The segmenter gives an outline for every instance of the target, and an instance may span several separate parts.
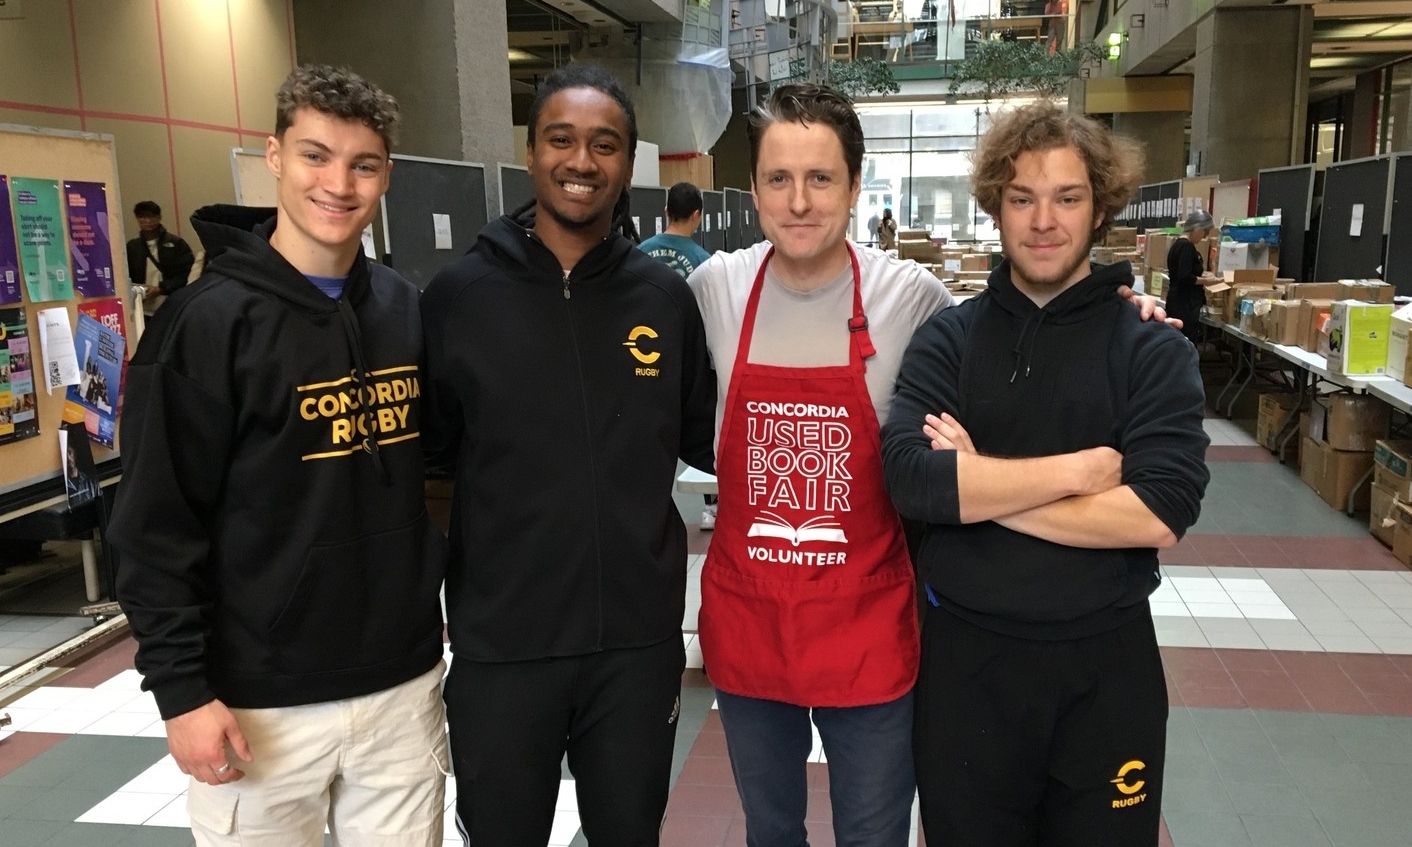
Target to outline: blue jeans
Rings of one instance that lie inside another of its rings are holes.
[[[886,704],[844,708],[809,708],[773,701],[738,696],[718,691],[717,698],[735,779],[746,818],[748,847],[808,847],[805,823],[808,795],[805,763],[812,747],[810,720],[818,727],[828,764],[835,847],[906,847],[915,786],[912,746],[913,696],[911,692]]]

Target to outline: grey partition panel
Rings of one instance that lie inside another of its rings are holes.
[[[424,287],[436,272],[469,249],[487,220],[487,210],[484,167],[477,164],[394,155],[395,165],[389,187],[382,204],[384,261],[420,288]],[[437,227],[443,220],[449,232],[449,240],[439,247]]]
[[[742,192],[742,246],[750,247],[764,239],[759,226],[758,215],[754,200],[754,195],[749,192]]]
[[[1412,152],[1393,155],[1392,172],[1392,185],[1384,279],[1395,286],[1398,294],[1412,295]]]
[[[1279,261],[1279,277],[1308,282],[1304,261],[1304,256],[1314,191],[1315,168],[1313,164],[1261,170],[1258,175],[1257,215],[1273,215],[1277,209],[1281,214]]]
[[[1315,280],[1326,281],[1348,278],[1380,278],[1384,257],[1384,237],[1389,194],[1390,158],[1382,156],[1335,164],[1326,168],[1315,271]]]
[[[723,225],[724,219],[724,194],[719,191],[703,191],[703,246],[712,253],[726,249]]]
[[[644,240],[665,230],[666,225],[665,210],[667,195],[667,189],[661,187],[633,186],[629,188],[630,200],[630,214],[634,217],[640,238]]]
[[[500,214],[508,214],[534,198],[534,190],[531,178],[525,166],[510,165],[501,163],[499,167],[500,181],[500,197],[501,201]]]
[[[739,250],[742,246],[742,193],[739,189],[725,188],[723,192],[726,217],[724,239],[725,245],[724,249],[728,251]]]

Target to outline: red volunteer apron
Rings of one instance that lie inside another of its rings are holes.
[[[703,571],[699,631],[705,663],[712,683],[730,693],[806,706],[857,706],[889,702],[912,689],[920,658],[913,575],[900,522],[884,487],[878,422],[865,381],[865,360],[874,354],[861,301],[859,264],[850,247],[853,276],[853,318],[849,321],[850,353],[848,365],[795,368],[748,363],[758,304],[771,251],[760,266],[745,310],[736,359],[727,394],[717,460],[719,499],[716,525]]]

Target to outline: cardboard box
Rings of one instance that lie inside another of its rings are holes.
[[[974,253],[963,255],[959,270],[966,271],[989,271],[991,268],[991,253]]]
[[[1300,326],[1301,346],[1306,351],[1316,353],[1324,346],[1323,341],[1326,337],[1326,329],[1332,306],[1332,300],[1306,300],[1301,302]]]
[[[1374,481],[1392,491],[1403,501],[1412,503],[1412,440],[1388,440],[1382,439],[1375,442],[1374,453]]]
[[[1237,269],[1231,271],[1231,282],[1235,285],[1247,285],[1256,287],[1273,289],[1277,288],[1277,270],[1272,268],[1264,269]]]
[[[1091,248],[1090,253],[1090,258],[1093,263],[1104,266],[1113,264],[1115,259],[1114,255],[1116,251],[1109,247],[1096,246]]]
[[[1334,299],[1341,300],[1357,300],[1367,302],[1388,304],[1393,303],[1395,291],[1394,286],[1378,280],[1341,280],[1338,284],[1338,292]]]
[[[1399,502],[1392,507],[1392,517],[1394,524],[1393,554],[1403,565],[1412,565],[1412,508],[1407,503]]]
[[[1267,319],[1268,329],[1266,338],[1274,343],[1289,346],[1297,346],[1299,339],[1298,332],[1299,302],[1283,301],[1270,301],[1270,311]]]
[[[1395,508],[1398,501],[1397,493],[1373,480],[1370,484],[1370,501],[1369,528],[1371,533],[1386,546],[1392,547],[1394,542],[1394,533],[1396,525]]]
[[[1335,373],[1350,375],[1385,375],[1387,367],[1392,305],[1351,300],[1334,301],[1331,311],[1328,332],[1327,366]]]
[[[1235,242],[1221,242],[1218,247],[1217,268],[1222,272],[1244,269],[1263,269],[1271,267],[1271,248],[1266,244]]]
[[[1150,268],[1166,270],[1167,256],[1175,239],[1183,237],[1160,233],[1147,233],[1144,252],[1145,256],[1145,262]]]
[[[1386,376],[1403,382],[1406,372],[1406,365],[1409,349],[1409,335],[1412,335],[1412,305],[1401,307],[1393,312],[1390,324]]]
[[[659,184],[669,186],[682,181],[690,182],[702,190],[714,190],[714,160],[710,154],[700,154],[686,159],[662,158],[659,163]]]
[[[1346,507],[1350,494],[1354,494],[1354,510],[1368,509],[1370,496],[1369,486],[1360,486],[1355,494],[1354,487],[1373,465],[1372,452],[1335,450],[1328,443],[1307,437],[1301,444],[1301,479],[1314,490],[1329,505],[1340,510]]]
[[[1367,451],[1371,455],[1378,441],[1387,437],[1391,409],[1387,404],[1370,395],[1357,395],[1340,393],[1321,397],[1309,408],[1309,423],[1306,433],[1308,437],[1329,444],[1333,449],[1343,451]]]
[[[1234,285],[1228,297],[1225,319],[1226,323],[1239,326],[1241,310],[1241,302],[1247,300],[1255,301],[1260,300],[1280,299],[1280,292],[1272,288],[1264,288],[1245,285]]]
[[[1286,285],[1285,292],[1286,299],[1291,301],[1309,299],[1326,299],[1330,301],[1338,298],[1339,283],[1293,282]]]
[[[1130,248],[1135,247],[1137,243],[1137,232],[1136,227],[1116,227],[1110,227],[1105,240],[1105,245],[1110,247],[1121,248],[1125,247]]]
[[[1256,440],[1262,446],[1273,451],[1276,447],[1276,441],[1284,425],[1294,409],[1298,395],[1287,393],[1267,393],[1260,395],[1256,424]]]

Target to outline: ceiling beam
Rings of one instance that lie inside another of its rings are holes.
[[[1326,2],[1313,5],[1314,18],[1395,17],[1399,16],[1412,17],[1412,3],[1405,0],[1350,0],[1350,2]]]

